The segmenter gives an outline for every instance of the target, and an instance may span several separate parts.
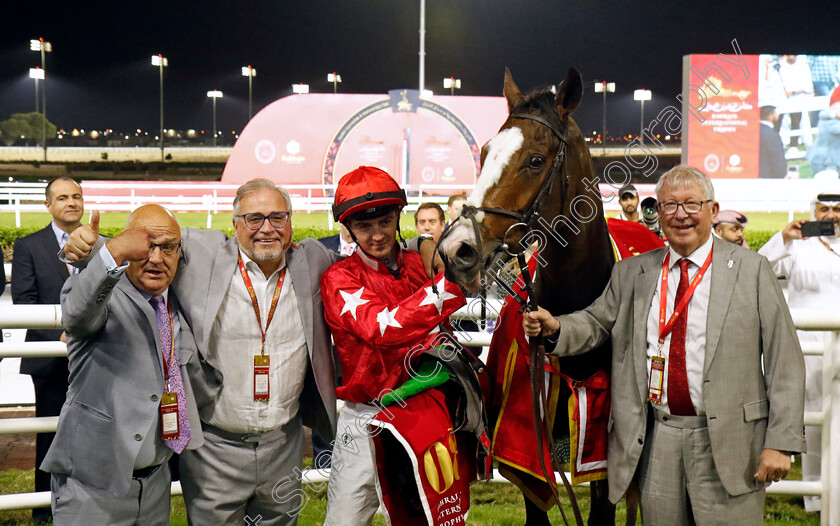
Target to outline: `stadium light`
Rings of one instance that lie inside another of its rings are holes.
[[[252,117],[252,89],[253,79],[257,73],[255,69],[250,65],[241,68],[242,76],[248,77],[249,91],[249,122]]]
[[[334,93],[337,93],[337,84],[342,82],[341,76],[334,72],[333,73],[329,73],[327,77],[329,82],[333,83],[334,89]]]
[[[213,147],[217,147],[217,141],[216,108],[216,103],[217,99],[222,98],[224,94],[220,91],[216,90],[212,90],[207,92],[207,97],[211,98],[213,103]]]
[[[451,95],[454,96],[454,89],[461,89],[461,79],[456,79],[453,77],[443,78],[443,88],[451,90]]]
[[[159,135],[161,155],[161,163],[165,162],[164,147],[164,120],[163,75],[164,67],[168,66],[168,60],[160,54],[151,56],[151,64],[159,68],[160,90],[160,131]]]
[[[52,48],[51,43],[46,41],[42,38],[30,40],[30,50],[33,51],[40,52],[41,58],[41,66],[42,74],[45,75],[45,53],[52,52]],[[42,141],[44,152],[44,163],[47,159],[46,120],[46,87],[45,76],[40,79],[43,80],[42,93]]]
[[[634,100],[640,101],[641,105],[640,133],[640,138],[641,144],[644,144],[644,138],[643,134],[644,128],[644,102],[647,100],[651,100],[652,96],[652,91],[645,89],[634,90]]]
[[[602,81],[597,81],[596,79],[594,86],[594,91],[597,93],[603,93],[603,106],[602,115],[603,119],[602,124],[602,135],[601,139],[602,143],[602,156],[606,156],[606,94],[615,92],[616,86],[614,82]]]
[[[308,94],[309,92],[309,85],[307,84],[300,83],[298,84],[293,84],[292,86],[292,90],[294,94]]]
[[[40,113],[39,90],[39,80],[45,79],[44,70],[39,67],[30,68],[29,73],[29,77],[35,80],[35,109],[36,113]]]

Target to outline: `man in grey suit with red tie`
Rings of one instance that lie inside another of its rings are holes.
[[[617,262],[604,293],[587,309],[555,318],[542,309],[525,317],[523,324],[529,337],[542,333],[547,339],[547,350],[561,356],[582,353],[612,338],[612,410],[609,424],[608,465],[610,500],[616,503],[634,482],[640,490],[642,518],[645,525],[704,524],[762,524],[765,486],[788,475],[791,454],[804,451],[803,431],[804,363],[791,317],[769,262],[763,257],[711,236],[711,224],[719,209],[711,182],[700,170],[680,165],[663,175],[656,188],[660,218],[669,247]]]
[[[55,439],[41,467],[52,475],[52,506],[55,525],[169,525],[170,477],[168,461],[172,454],[202,446],[203,435],[190,379],[192,369],[201,369],[195,342],[174,292],[169,287],[178,267],[181,242],[180,228],[171,212],[157,205],[144,205],[131,214],[125,232],[107,242],[106,247],[90,260],[85,270],[69,279],[62,290],[62,320],[67,336],[70,382]],[[98,224],[98,213],[90,221]]]
[[[36,232],[16,240],[14,244],[14,258],[12,264],[12,300],[14,304],[59,304],[61,287],[74,270],[58,259],[57,254],[71,233],[80,226],[84,210],[82,190],[78,183],[67,177],[60,177],[47,184],[45,205],[53,218],[50,224]],[[66,357],[50,358],[25,358],[21,360],[20,373],[31,375],[34,386],[36,417],[58,416],[65,399],[68,385],[68,363]],[[54,433],[39,433],[36,438],[35,491],[50,491],[50,475],[38,469],[46,454],[54,437]],[[26,335],[26,341],[58,341],[62,336],[61,329],[29,329]],[[32,511],[35,522],[46,522],[50,517],[49,509],[36,508]]]

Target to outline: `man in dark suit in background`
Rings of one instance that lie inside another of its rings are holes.
[[[52,222],[44,228],[34,233],[16,240],[14,244],[14,258],[12,264],[12,299],[14,304],[59,304],[61,287],[72,272],[69,267],[58,259],[57,255],[70,233],[80,226],[84,208],[82,190],[79,184],[67,177],[60,177],[47,184],[45,206],[53,217]],[[57,358],[22,358],[20,372],[31,376],[34,386],[37,417],[58,416],[65,399],[68,386],[68,361],[65,357]],[[60,329],[29,329],[25,341],[56,341],[65,337]],[[36,439],[36,467],[40,466],[53,440],[54,433],[39,433]],[[50,475],[36,468],[35,476],[35,491],[50,491]],[[44,522],[50,518],[50,509],[34,508],[32,520]]]
[[[347,256],[351,255],[355,250],[357,246],[350,233],[344,225],[340,223],[340,234],[338,234],[318,239],[319,243],[320,242],[327,248],[335,253]]]
[[[787,165],[784,152],[784,147],[780,136],[775,127],[779,117],[774,106],[762,106],[760,109],[760,143],[759,178],[784,178],[787,173]]]

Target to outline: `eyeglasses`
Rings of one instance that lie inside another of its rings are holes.
[[[257,230],[261,229],[267,219],[273,228],[278,229],[285,227],[289,220],[291,212],[283,211],[285,212],[274,212],[267,216],[260,213],[249,213],[235,216],[238,218],[243,218],[246,227],[252,230]]]
[[[153,244],[155,243],[150,244],[149,254],[151,255],[154,252],[155,248],[159,248],[162,255],[171,255],[175,253],[179,250],[181,246],[181,242],[170,242],[172,243]]]
[[[702,201],[671,202],[663,203],[659,203],[658,206],[661,214],[669,216],[675,215],[679,207],[682,207],[686,214],[695,214],[700,212],[704,203],[712,202],[710,200],[706,200]]]

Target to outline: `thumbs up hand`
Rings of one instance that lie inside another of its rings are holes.
[[[71,233],[68,240],[63,249],[66,259],[70,261],[78,261],[87,257],[90,253],[99,238],[99,231],[100,215],[98,209],[91,212],[89,224],[81,226]]]

